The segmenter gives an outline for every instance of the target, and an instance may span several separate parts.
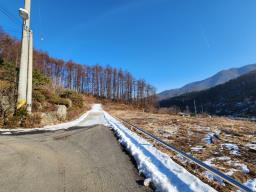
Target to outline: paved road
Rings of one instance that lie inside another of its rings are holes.
[[[94,192],[116,192],[114,191],[123,192],[150,191],[141,185],[142,179],[138,174],[128,155],[123,152],[119,144],[110,129],[102,125],[86,126],[82,126],[78,129],[67,131],[48,132],[48,133],[28,135],[12,136],[0,136],[0,192],[81,192],[85,191]],[[95,117],[99,118],[99,114],[90,114],[87,120],[90,121]],[[80,125],[86,125],[85,121]]]

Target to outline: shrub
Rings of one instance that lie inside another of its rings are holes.
[[[1,116],[0,119],[0,128],[4,127],[4,120]]]
[[[41,122],[41,118],[40,114],[33,114],[31,115],[27,115],[22,124],[22,127],[28,128],[39,127]]]
[[[83,106],[83,99],[82,95],[74,91],[70,90],[64,90],[60,95],[60,97],[65,98],[67,98],[71,100],[73,105],[77,107],[82,108]]]
[[[14,115],[13,116],[9,116],[5,122],[5,127],[8,128],[16,128],[21,126],[24,121],[24,120],[28,114],[27,113],[26,108],[23,107],[23,108],[18,109]]]
[[[57,95],[47,89],[41,89],[39,90],[41,93],[45,98],[46,100],[47,98],[47,100],[57,96]]]
[[[33,111],[35,112],[43,110],[41,109],[43,108],[41,103],[37,101],[34,101],[33,104]]]
[[[54,104],[58,104],[60,99],[60,97],[56,96],[58,95],[53,94],[52,93],[50,97],[48,97],[48,102]]]
[[[0,90],[4,90],[10,88],[11,87],[11,83],[8,81],[4,80],[0,80]]]
[[[65,98],[70,98],[71,96],[74,92],[74,91],[67,89],[68,90],[64,90],[61,94],[60,92],[60,97]]]
[[[76,95],[72,95],[72,97],[70,98],[73,104],[74,105],[80,108],[84,107],[83,106],[83,97],[81,95],[77,94]]]
[[[175,115],[179,113],[180,111],[181,110],[177,107],[171,107],[167,108],[164,107],[160,108],[158,110],[159,115],[160,114],[166,114]]]
[[[50,83],[50,79],[41,72],[38,70],[33,70],[33,86],[36,88],[46,85]]]
[[[20,126],[20,121],[19,117],[15,116],[12,116],[10,117],[5,121],[4,126],[6,128],[16,128]]]
[[[67,120],[72,120],[77,118],[83,113],[88,110],[90,109],[88,108],[84,108],[74,107],[70,107],[72,108],[68,109]]]
[[[33,99],[36,101],[41,102],[45,100],[45,96],[42,94],[40,90],[34,90],[32,94],[33,94]]]
[[[49,102],[53,104],[60,105],[64,105],[68,108],[71,107],[72,103],[67,99],[66,98],[62,98],[56,95],[52,95],[52,96],[53,97],[49,98]]]
[[[169,114],[169,109],[167,108],[159,108],[158,113],[161,114]]]
[[[61,98],[59,96],[58,100],[56,100],[55,104],[60,105],[64,105],[68,108],[70,108],[72,104],[73,103],[68,100],[69,99]]]
[[[22,109],[17,110],[16,114],[13,116],[8,117],[8,119],[5,124],[5,127],[8,128],[12,128],[23,127],[28,128],[39,127],[41,122],[41,117],[40,115],[36,113],[31,115],[28,114],[25,108],[20,108]]]

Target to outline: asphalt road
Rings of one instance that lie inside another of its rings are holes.
[[[143,179],[138,175],[137,171],[131,161],[130,157],[124,152],[110,129],[101,125],[94,126],[84,127],[68,131],[61,131],[38,134],[14,136],[0,136],[0,192],[81,192],[85,191],[94,192],[123,192],[150,191],[142,185]]]

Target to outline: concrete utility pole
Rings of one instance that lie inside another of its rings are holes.
[[[27,109],[28,113],[31,113],[32,111],[32,84],[33,68],[33,33],[30,29],[29,36],[29,54],[28,71],[27,88]]]
[[[29,44],[30,18],[30,14],[31,0],[25,0],[25,9],[19,9],[20,16],[21,16],[23,20],[22,33],[22,43],[21,54],[20,69],[19,78],[18,91],[18,95],[17,108],[21,108],[22,106],[26,105],[27,101],[27,82],[28,64],[28,60]]]

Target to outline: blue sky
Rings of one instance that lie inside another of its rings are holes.
[[[71,59],[82,64],[108,64],[125,69],[133,73],[136,78],[143,78],[155,86],[158,91],[179,87],[190,82],[203,79],[223,69],[242,66],[247,64],[256,63],[256,0],[250,0],[74,0],[32,0],[32,26],[35,36],[35,47],[48,52],[52,56],[67,60]],[[17,13],[18,8],[23,6],[23,0],[0,0],[0,8],[7,10],[15,19],[11,19],[0,13],[0,24],[4,30],[20,39],[20,22]]]

